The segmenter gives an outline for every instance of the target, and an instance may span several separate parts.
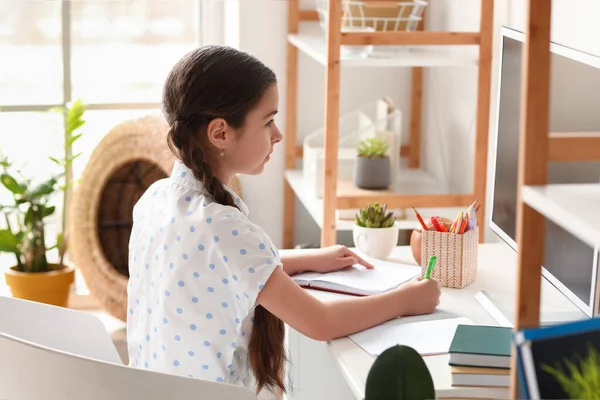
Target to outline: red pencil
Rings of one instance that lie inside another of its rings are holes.
[[[416,217],[421,225],[423,229],[424,230],[428,230],[428,229],[422,218],[415,208],[413,207],[412,207],[415,213]]]
[[[432,215],[431,220],[433,225],[438,232],[448,232],[444,225],[439,223],[435,217],[433,216]]]
[[[468,216],[465,216],[467,217],[463,219],[460,226],[459,234],[463,234],[465,231],[467,227],[468,223]]]

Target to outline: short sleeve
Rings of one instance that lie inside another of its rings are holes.
[[[233,294],[246,302],[249,311],[255,306],[257,297],[274,270],[281,265],[279,253],[266,233],[258,226],[253,223],[238,210],[228,207],[224,207],[215,216],[218,235],[212,241],[218,241],[217,251],[222,252],[221,257],[226,263],[232,279],[235,283],[240,293]]]

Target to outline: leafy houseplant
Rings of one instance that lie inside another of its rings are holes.
[[[387,205],[380,205],[376,203],[359,210],[355,217],[355,222],[353,226],[353,240],[356,247],[369,256],[380,259],[386,259],[391,253],[396,246],[398,241],[399,231],[395,224],[395,220],[393,212],[387,212]]]
[[[63,111],[65,120],[63,142],[64,158],[50,158],[61,167],[61,172],[37,184],[27,177],[6,157],[0,159],[0,185],[12,195],[12,204],[0,204],[0,213],[7,227],[0,229],[0,252],[13,253],[17,264],[5,272],[6,281],[15,297],[62,306],[67,306],[70,285],[74,279],[74,269],[63,264],[66,248],[65,234],[66,214],[72,162],[79,155],[72,155],[72,145],[82,135],[73,133],[84,124],[83,115],[86,109],[79,101]],[[63,219],[62,228],[58,234],[54,245],[47,247],[46,220],[56,212],[56,206],[51,204],[52,197],[60,191],[63,195],[62,214]],[[47,252],[58,248],[59,263],[48,263]]]
[[[357,156],[354,173],[354,182],[357,187],[362,189],[379,190],[387,189],[391,183],[391,165],[389,156],[387,154],[389,147],[387,139],[378,137],[372,137],[360,142],[357,149]]]
[[[419,353],[411,347],[401,345],[397,345],[387,349],[378,356],[370,370],[367,377],[365,392],[365,400],[434,400],[436,395],[433,381],[427,366]]]
[[[369,205],[359,211],[355,218],[357,226],[368,228],[387,228],[394,225],[394,219],[393,212],[387,212],[387,205],[380,206],[377,202],[373,205]]]
[[[569,360],[564,360],[566,371],[560,365],[555,368],[544,364],[541,369],[550,374],[555,378],[570,399],[600,399],[600,354],[593,346],[589,345],[589,351],[587,357],[584,359],[580,357],[578,364]]]

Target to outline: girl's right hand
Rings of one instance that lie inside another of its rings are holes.
[[[441,283],[433,279],[424,279],[421,277],[417,277],[396,289],[400,303],[399,307],[401,311],[400,316],[420,315],[433,313],[440,302],[441,290]]]

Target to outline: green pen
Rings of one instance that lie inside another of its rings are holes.
[[[429,279],[432,272],[435,266],[437,259],[437,257],[435,256],[431,256],[429,260],[427,269],[425,274],[424,279]]]

